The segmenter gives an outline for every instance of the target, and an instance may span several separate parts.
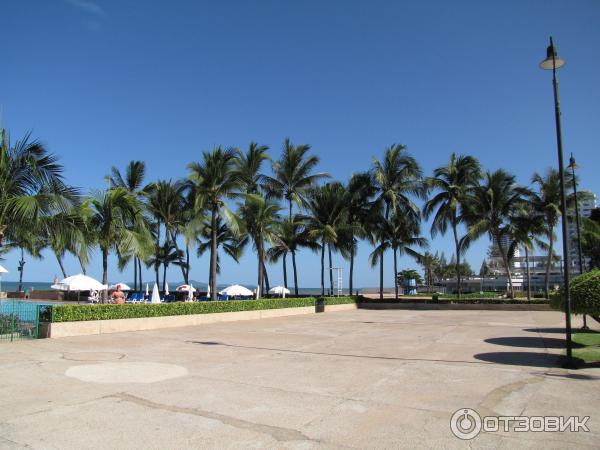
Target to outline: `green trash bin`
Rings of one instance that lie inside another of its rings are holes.
[[[315,312],[318,313],[323,313],[325,310],[325,299],[321,298],[322,299],[317,299],[315,303]]]

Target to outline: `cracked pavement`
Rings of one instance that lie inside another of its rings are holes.
[[[595,415],[600,403],[600,368],[568,371],[556,366],[564,316],[557,312],[360,310],[217,324],[194,327],[20,342],[0,345],[0,449],[33,449],[133,448],[156,449],[201,448],[515,448],[597,448],[600,436],[600,418]],[[471,441],[461,441],[452,435],[448,420],[459,408],[471,408],[483,415],[564,415],[591,416],[588,433],[483,433]]]

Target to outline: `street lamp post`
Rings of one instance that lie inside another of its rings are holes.
[[[550,37],[550,44],[547,48],[547,58],[540,63],[540,68],[547,70],[552,70],[556,133],[558,157],[558,165],[560,182],[561,200],[562,228],[563,264],[565,307],[566,341],[566,349],[567,357],[565,367],[574,367],[572,356],[571,303],[569,281],[569,253],[568,230],[568,222],[566,201],[565,188],[564,166],[562,142],[561,117],[556,70],[564,65],[565,61],[559,58],[553,43],[552,37]]]
[[[583,274],[585,270],[584,265],[582,254],[581,234],[580,229],[580,222],[578,202],[577,191],[577,185],[575,173],[575,169],[576,163],[572,152],[569,161],[569,166],[572,171],[572,180],[574,197],[575,207],[575,212],[576,228],[578,247],[578,253],[579,273]],[[583,318],[583,325],[582,329],[588,330],[587,321],[586,315],[584,313]]]

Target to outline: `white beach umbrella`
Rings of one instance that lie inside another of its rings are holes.
[[[192,284],[190,283],[188,291],[188,301],[193,301],[193,292],[195,292],[195,290]]]
[[[110,286],[110,289],[119,289],[123,291],[129,291],[132,289],[127,284],[123,283],[117,283]]]
[[[210,284],[208,284],[207,287],[207,298],[210,298]]]
[[[3,273],[8,273],[8,270],[4,268],[4,267],[0,265],[0,292],[2,291],[1,286],[1,278]]]
[[[219,292],[220,295],[227,294],[225,295],[232,296],[252,296],[253,292],[245,287],[240,285],[231,285],[220,291]]]
[[[181,285],[176,288],[176,291],[181,292],[195,292],[196,290],[193,286],[185,284]]]
[[[290,290],[286,288],[283,286],[278,286],[271,288],[268,292],[269,294],[282,295],[284,298],[286,294],[290,294]]]
[[[160,303],[160,296],[157,284],[155,282],[153,288],[152,292],[151,303]]]
[[[168,295],[169,295],[169,286],[167,282],[165,282],[165,293],[164,291],[165,296]]]
[[[103,284],[96,280],[86,275],[79,274],[69,277],[65,278],[58,283],[51,286],[52,289],[60,290],[65,291],[102,291],[107,290],[107,285]]]
[[[146,284],[146,288],[145,295],[147,299],[149,296],[149,286],[147,282]]]

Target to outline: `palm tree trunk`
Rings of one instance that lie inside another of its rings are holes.
[[[549,278],[552,261],[553,251],[553,234],[551,231],[549,238],[549,246],[548,257],[546,266],[545,281],[545,292],[546,298],[549,298]]]
[[[102,257],[103,271],[102,284],[106,285],[108,282],[108,248],[102,248]],[[103,291],[103,297],[102,301],[106,303],[107,295],[107,291]]]
[[[189,281],[190,263],[190,257],[189,248],[187,245],[185,250],[186,256],[186,264],[185,279],[185,283],[189,285]]]
[[[68,277],[67,276],[62,259],[62,258],[59,254],[55,252],[55,256],[56,258],[64,278]]]
[[[509,262],[505,252],[501,245],[499,237],[499,233],[496,233],[495,236],[498,248],[501,255],[504,266],[507,274],[509,285],[509,294],[510,298],[514,298],[514,290],[512,280],[512,275]]]
[[[295,251],[292,251],[292,260],[293,268],[294,282],[295,296],[298,296],[298,288],[297,269],[296,264]]]
[[[292,206],[292,201],[290,198],[289,203],[289,219],[291,223],[293,215]]]
[[[397,248],[393,248],[394,268],[394,278],[395,294],[395,298],[397,302],[399,294],[398,289],[398,284],[397,257]]]
[[[329,267],[329,275],[330,287],[330,291],[329,295],[331,295],[332,296],[334,291],[333,286],[333,279],[332,262],[332,258],[331,245],[332,244],[328,243],[328,247]]]
[[[527,278],[527,299],[531,301],[531,281],[530,272],[529,257],[529,253],[527,245],[525,245],[526,268]]]
[[[20,251],[21,257],[18,264],[19,278],[19,283],[18,290],[19,292],[23,292],[23,275],[25,262],[24,257],[24,250],[21,246]]]
[[[138,265],[137,267],[137,257],[134,256],[133,262],[134,268],[134,291],[135,291],[139,290],[137,288],[138,279],[137,274]]]
[[[287,262],[286,264],[287,253],[284,253],[283,256],[282,260],[283,268],[283,274],[284,286],[287,290],[288,285],[287,284]]]
[[[166,275],[168,264],[165,262],[163,265],[163,282],[162,287],[163,295],[165,295],[166,291]]]
[[[384,273],[384,240],[385,238],[382,233],[381,244],[381,248],[382,250],[380,256],[380,293],[379,291],[380,296],[380,300],[383,301],[383,287],[384,281],[383,283]],[[385,217],[386,221],[389,219],[389,203],[386,203]]]
[[[164,254],[165,260],[163,263],[163,296],[166,291],[166,274],[168,266],[169,248],[169,228],[166,222],[165,223],[165,230],[164,243],[166,251],[165,256]]]
[[[217,267],[217,205],[213,205],[211,215],[211,243],[210,266],[211,300],[216,301],[217,297],[216,286],[217,273],[216,275]]]
[[[139,281],[139,286],[140,290],[143,290],[143,286],[142,273],[141,259],[139,257],[137,260],[138,267]]]
[[[258,276],[257,285],[260,291],[263,289],[263,268],[264,268],[262,252],[262,244],[259,239],[257,243],[258,265]],[[265,292],[259,292],[260,295],[257,296],[257,298],[263,297],[264,293]]]
[[[188,268],[185,264],[183,258],[183,251],[181,251],[177,242],[176,236],[172,233],[170,233],[170,239],[174,246],[178,256],[178,261],[180,265],[180,267],[185,284],[189,284],[188,281]],[[189,259],[188,257],[188,261],[189,263]],[[186,250],[187,252],[187,247]]]
[[[322,241],[321,258],[321,295],[325,297],[325,284],[324,277],[325,257],[325,241],[323,237]]]
[[[457,281],[457,296],[459,300],[461,296],[461,284],[460,261],[460,252],[456,221],[453,221],[452,225],[453,227],[453,231],[455,244],[456,258],[455,270]]]
[[[265,290],[262,292],[268,293],[269,289],[270,291],[270,286],[269,282],[268,273],[265,262],[264,253],[264,247],[263,250],[263,260],[262,264],[263,268],[263,278],[265,286]]]
[[[86,269],[80,256],[78,256],[78,260],[83,274],[86,275]]]
[[[353,294],[353,280],[354,258],[354,238],[352,235],[351,244],[350,255],[349,286],[349,295],[352,296]]]

